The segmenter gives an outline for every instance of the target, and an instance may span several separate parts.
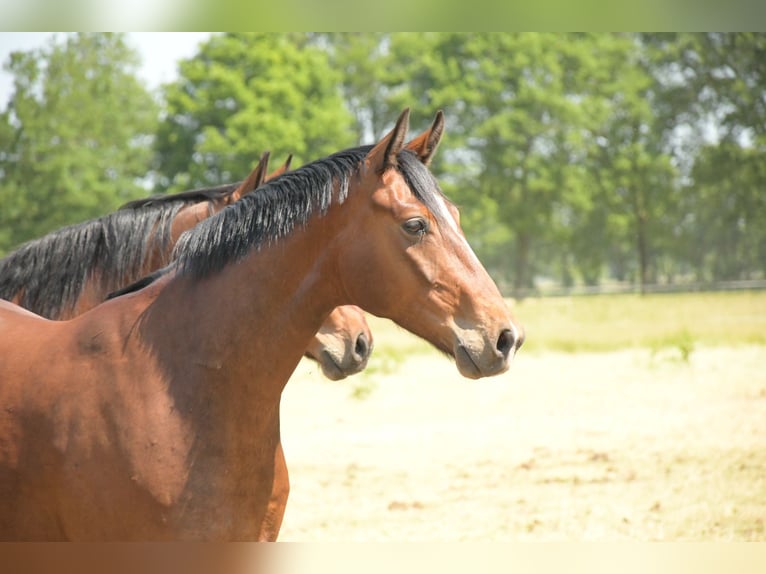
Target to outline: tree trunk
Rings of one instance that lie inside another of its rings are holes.
[[[648,248],[647,225],[645,214],[638,212],[636,224],[637,226],[636,234],[639,263],[639,284],[640,292],[643,296],[648,282],[649,262]]]

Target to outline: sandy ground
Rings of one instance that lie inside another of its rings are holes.
[[[282,435],[292,486],[280,541],[632,540],[766,540],[766,347],[695,349],[687,363],[671,351],[653,355],[648,349],[596,354],[519,353],[509,373],[477,382],[461,378],[451,361],[436,354],[412,354],[392,372],[366,373],[335,384],[323,379],[313,364],[304,360],[283,392]]]

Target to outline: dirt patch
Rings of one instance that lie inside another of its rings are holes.
[[[463,379],[449,360],[431,353],[407,357],[395,368],[336,383],[325,381],[310,362],[303,362],[284,392],[282,412],[283,442],[293,484],[280,539],[308,541],[395,540],[766,540],[766,347],[696,349],[687,362],[641,350],[586,354],[520,353],[508,374],[478,382]]]

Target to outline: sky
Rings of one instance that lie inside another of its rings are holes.
[[[210,36],[208,32],[130,32],[126,34],[127,40],[139,53],[142,63],[139,73],[146,82],[148,87],[153,90],[161,84],[176,79],[176,65],[179,60],[193,56],[196,52],[198,44]],[[20,50],[25,51],[43,47],[55,33],[45,32],[0,32],[0,62],[4,66],[11,52]],[[0,110],[5,108],[12,93],[12,76],[4,70],[0,70]]]

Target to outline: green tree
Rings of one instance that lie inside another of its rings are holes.
[[[573,36],[549,34],[484,34],[435,34],[421,38],[405,34],[394,34],[391,39],[391,53],[398,63],[387,66],[400,75],[391,74],[390,103],[414,101],[419,109],[444,108],[451,128],[445,144],[449,148],[443,157],[451,167],[444,178],[455,199],[467,208],[463,227],[498,281],[511,281],[515,288],[530,288],[537,273],[549,273],[554,267],[547,258],[548,247],[563,237],[562,226],[568,225],[566,199],[589,191],[582,178],[588,174],[577,165],[585,147],[579,135],[583,126],[582,86],[570,70],[588,65],[589,54]]]
[[[355,118],[355,131],[359,143],[369,143],[381,137],[391,125],[401,110],[391,110],[386,104],[386,67],[389,60],[388,53],[389,34],[375,33],[319,33],[311,35],[311,43],[327,51],[330,64],[340,75],[340,83],[345,103]]]
[[[671,246],[681,267],[689,268],[700,280],[737,279],[763,274],[766,267],[763,232],[766,213],[763,190],[766,184],[766,134],[766,35],[749,33],[643,34],[643,43],[654,50],[655,74],[665,89],[656,109],[667,132],[673,135],[672,151],[682,176],[679,199],[681,230],[679,244]]]
[[[586,161],[600,190],[600,206],[604,212],[601,218],[606,230],[603,238],[610,251],[609,262],[613,273],[620,278],[633,277],[643,291],[645,285],[657,280],[657,256],[661,246],[667,244],[675,227],[674,222],[678,215],[675,209],[677,173],[667,144],[672,125],[663,124],[658,109],[665,100],[665,88],[656,75],[656,53],[646,47],[637,35],[612,35],[600,38],[599,63],[603,75],[593,87],[593,95],[597,97],[600,109],[593,127]]]
[[[310,38],[305,34],[238,33],[214,36],[201,46],[198,54],[180,63],[180,79],[165,87],[166,113],[158,131],[156,150],[160,189],[179,189],[220,184],[245,177],[262,151],[271,150],[273,159],[281,159],[292,153],[299,164],[328,154],[353,144],[352,119],[344,104],[339,87],[340,75],[330,67],[327,52],[309,43]]]
[[[744,147],[733,142],[724,140],[720,143],[703,148],[693,167],[691,181],[687,191],[686,206],[694,224],[688,227],[686,238],[687,255],[697,273],[697,278],[704,281],[747,279],[766,275],[766,194],[763,190],[766,183],[766,158],[763,153],[751,147]]]
[[[151,161],[151,142],[157,119],[157,105],[135,75],[139,59],[120,34],[75,34],[51,42],[43,49],[12,53],[5,67],[14,77],[14,94],[0,117],[0,214],[0,252],[60,227],[100,215],[145,192],[144,186]]]

